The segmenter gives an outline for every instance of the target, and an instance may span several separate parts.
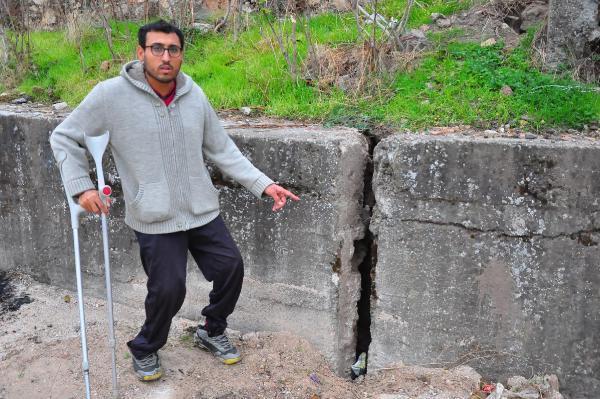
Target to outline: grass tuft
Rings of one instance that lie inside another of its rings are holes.
[[[401,70],[382,80],[378,90],[357,95],[343,91],[334,85],[324,89],[318,83],[303,79],[303,75],[295,82],[290,78],[286,63],[277,46],[269,37],[265,15],[256,17],[253,25],[234,42],[231,36],[216,34],[201,35],[188,33],[183,71],[191,76],[202,88],[217,109],[232,109],[248,106],[260,109],[265,115],[347,125],[364,128],[377,122],[412,129],[441,125],[468,124],[484,127],[507,123],[524,124],[532,130],[552,127],[579,127],[600,120],[600,97],[597,86],[585,85],[568,78],[544,73],[532,62],[531,45],[535,32],[529,32],[518,48],[507,50],[501,43],[488,47],[455,41],[462,33],[457,29],[429,35],[434,48],[408,69]],[[18,88],[45,102],[61,100],[72,106],[77,105],[96,83],[119,74],[122,61],[113,61],[109,71],[100,70],[101,62],[111,59],[102,29],[86,28],[79,37],[73,28],[68,35],[64,32],[35,32],[31,34],[34,67],[20,84]],[[328,13],[313,17],[310,24],[312,40],[321,46],[335,48],[357,42],[357,32],[353,14]],[[432,11],[448,15],[470,6],[471,0],[422,0],[415,6],[408,27],[415,27],[428,22]],[[129,60],[135,57],[137,24],[112,21],[113,41],[118,58]],[[406,1],[382,1],[381,13],[389,17],[400,18]],[[300,64],[305,61],[307,49],[306,37],[299,26],[298,41]],[[512,89],[512,95],[501,94],[501,89],[507,85]],[[79,53],[78,43],[82,46],[83,60]]]

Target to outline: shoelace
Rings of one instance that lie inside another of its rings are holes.
[[[147,356],[142,359],[136,359],[137,364],[141,367],[143,368],[151,366],[155,364],[156,362],[156,353],[155,355],[154,353]]]
[[[220,346],[221,346],[223,351],[226,352],[234,348],[233,347],[233,346],[226,335],[224,334],[215,337],[211,337],[212,340],[216,341],[216,343]]]

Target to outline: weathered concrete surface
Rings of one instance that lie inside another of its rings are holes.
[[[370,371],[396,363],[449,365],[467,362],[489,377],[502,378],[518,374],[526,375],[556,372],[561,380],[561,389],[574,398],[596,398],[600,389],[600,251],[598,244],[600,221],[600,146],[596,144],[553,143],[545,140],[442,138],[397,135],[384,140],[375,149],[375,173],[373,183],[377,204],[371,227],[378,241],[378,256],[375,274],[375,297],[372,303],[372,343],[370,347]]]
[[[551,68],[556,68],[563,64],[569,64],[577,60],[591,55],[593,45],[597,46],[600,38],[600,17],[598,0],[549,0],[549,8],[547,34],[547,63]]]
[[[360,276],[356,268],[360,260],[354,254],[354,241],[362,238],[365,232],[361,218],[363,177],[368,145],[363,137],[353,130],[313,128],[292,128],[246,129],[232,127],[229,132],[242,150],[261,170],[298,193],[302,201],[290,204],[280,213],[271,212],[271,199],[258,200],[245,190],[214,172],[213,177],[221,193],[222,212],[245,259],[246,275],[242,295],[229,325],[241,331],[262,330],[287,330],[306,337],[322,351],[340,373],[346,372],[354,359],[355,343],[356,305],[360,292]],[[20,268],[42,282],[73,289],[75,285],[72,237],[64,194],[47,137],[61,119],[43,114],[19,114],[0,110],[0,142],[3,148],[0,159],[0,269]],[[111,260],[116,302],[138,304],[142,313],[145,291],[145,276],[138,258],[138,249],[133,232],[123,222],[123,208],[118,177],[112,163],[107,161],[105,167],[116,197],[110,219]],[[85,291],[97,296],[104,296],[100,229],[97,217],[91,216],[83,221],[80,233]],[[181,314],[196,319],[207,302],[211,285],[205,281],[190,257],[188,268],[188,295]]]

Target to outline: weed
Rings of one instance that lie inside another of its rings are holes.
[[[512,122],[516,124],[526,114],[529,128],[542,129],[554,126],[577,127],[600,119],[600,96],[595,86],[581,84],[563,75],[551,75],[541,72],[532,60],[532,45],[536,34],[535,30],[528,32],[521,44],[512,50],[506,49],[501,43],[488,47],[454,41],[463,33],[459,30],[430,34],[431,49],[389,76],[378,76],[379,84],[365,86],[368,90],[360,92],[351,90],[343,91],[335,80],[324,89],[321,83],[310,78],[305,68],[295,81],[290,78],[285,60],[276,46],[263,35],[270,27],[258,17],[234,42],[230,36],[215,34],[200,35],[186,30],[186,49],[183,70],[201,86],[217,109],[236,109],[244,105],[260,109],[265,115],[322,122],[328,125],[343,124],[363,129],[378,123],[413,129],[439,125],[468,124],[485,127]],[[93,34],[84,35],[80,45],[87,65],[84,71],[80,66],[80,54],[77,46],[70,45],[62,32],[31,32],[33,66],[19,85],[19,89],[43,101],[63,100],[73,106],[80,102],[96,83],[118,74],[121,66],[115,65],[108,71],[99,70],[102,61],[112,59],[101,29],[92,29]],[[356,41],[358,34],[353,14],[325,14],[314,16],[310,21],[311,41],[316,45],[326,47],[336,54]],[[465,8],[471,1],[421,0],[411,16],[408,27],[427,22],[432,11],[448,14]],[[112,21],[111,26],[114,49],[119,58],[126,60],[135,57],[135,33],[139,25]],[[389,18],[403,11],[406,1],[381,1],[381,12]],[[307,58],[307,40],[304,34],[305,27],[298,25],[298,65],[303,65]],[[501,94],[504,86],[512,88],[512,95]]]

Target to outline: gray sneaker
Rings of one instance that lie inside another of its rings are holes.
[[[133,366],[134,370],[138,377],[142,381],[151,381],[159,379],[163,373],[158,354],[156,352],[139,359],[132,355],[133,362]]]
[[[237,363],[242,359],[238,351],[232,344],[228,338],[224,333],[213,337],[209,337],[208,333],[201,324],[194,335],[195,343],[201,348],[209,351],[222,360],[224,363],[229,365]]]

